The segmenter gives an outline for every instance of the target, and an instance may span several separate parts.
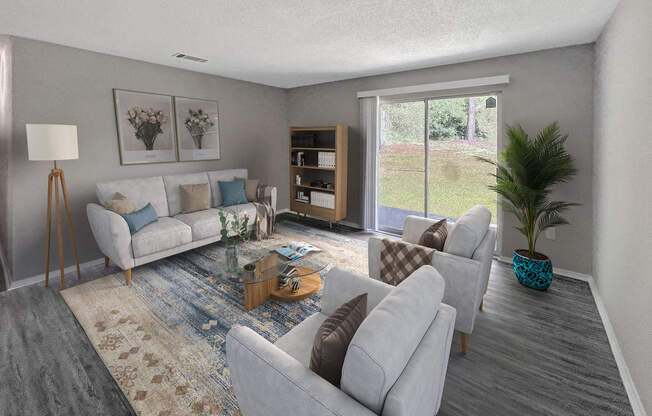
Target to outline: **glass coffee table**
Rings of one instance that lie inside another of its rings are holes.
[[[256,255],[258,259],[243,266],[242,281],[244,285],[244,302],[246,311],[252,310],[269,299],[285,302],[296,302],[312,296],[320,290],[322,286],[319,273],[328,266],[328,262],[320,261],[319,252],[309,253],[298,259],[290,260],[271,249],[265,249]]]

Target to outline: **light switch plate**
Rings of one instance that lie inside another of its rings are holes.
[[[556,238],[556,231],[555,227],[552,227],[545,230],[545,237],[550,240],[555,240]]]

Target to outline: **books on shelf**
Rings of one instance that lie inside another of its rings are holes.
[[[305,193],[307,192],[301,191],[297,191],[297,195],[295,199],[297,202],[308,203],[310,202],[310,198],[308,194]]]
[[[335,195],[332,193],[328,193],[316,191],[311,191],[310,198],[311,204],[317,206],[325,208],[334,209],[335,207]]]
[[[318,152],[318,167],[331,168],[335,168],[335,152],[320,152],[322,151]]]

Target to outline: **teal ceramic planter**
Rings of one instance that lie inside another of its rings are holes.
[[[527,254],[527,250],[515,250],[513,256],[513,266],[514,272],[519,282],[525,286],[538,290],[547,290],[551,283],[553,278],[552,263],[547,257],[542,255],[545,259],[533,259],[518,253],[520,252]]]

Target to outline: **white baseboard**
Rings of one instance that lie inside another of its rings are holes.
[[[592,279],[591,275],[581,273],[561,268],[555,267],[553,264],[553,270],[554,274],[579,280],[583,281],[588,282]],[[503,256],[495,256],[496,260],[511,265],[513,265],[512,258]]]
[[[622,380],[635,416],[647,416],[647,414],[637,389],[632,378],[614,329],[609,318],[607,311],[597,287],[595,280],[590,276],[588,282],[605,329],[609,342],[614,357]]]
[[[589,286],[608,338],[609,343],[623,383],[635,416],[647,416],[647,414],[633,380],[620,345],[595,281],[591,275],[576,272],[564,269],[553,267],[554,274],[587,282]],[[497,256],[495,260],[512,265],[512,258],[501,256]]]
[[[11,287],[7,290],[14,290],[19,288],[36,284],[40,283],[45,281],[45,273],[41,273],[41,274],[25,278],[12,282]],[[97,259],[93,260],[80,264],[80,269],[83,273],[83,269],[89,267],[98,265],[104,262],[104,257]],[[51,270],[49,274],[49,279],[58,279],[60,276],[60,269]],[[64,268],[64,274],[68,275],[72,274],[76,272],[76,265],[72,265]]]

